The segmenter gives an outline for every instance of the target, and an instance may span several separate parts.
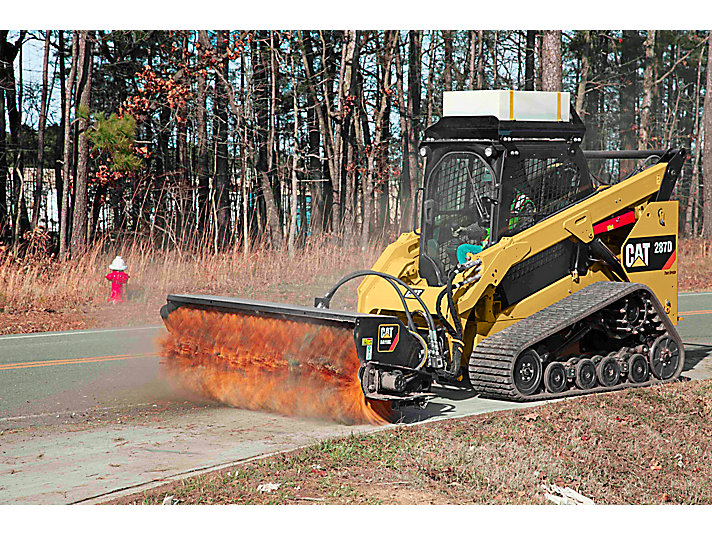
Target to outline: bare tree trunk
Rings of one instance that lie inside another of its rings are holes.
[[[442,31],[444,50],[444,55],[443,62],[444,66],[443,75],[443,91],[452,91],[453,88],[452,83],[452,66],[453,60],[452,37],[452,31],[448,30]]]
[[[368,244],[370,224],[372,216],[372,202],[375,170],[374,164],[378,150],[380,146],[383,132],[381,128],[376,128],[371,148],[367,153],[367,162],[366,175],[363,181],[363,216],[360,247],[365,250]],[[387,31],[385,36],[383,70],[383,76],[380,93],[380,101],[374,119],[374,124],[378,125],[382,123],[383,117],[387,109],[390,90],[390,79],[391,65],[397,40],[397,31]]]
[[[213,201],[217,210],[217,218],[216,222],[218,246],[222,249],[228,241],[231,235],[230,194],[230,180],[228,166],[228,86],[220,81],[229,79],[229,69],[227,53],[227,47],[229,39],[229,30],[219,30],[217,34],[217,56],[216,75],[214,111],[213,134],[215,141],[215,177],[213,186],[214,196]]]
[[[276,65],[274,35],[274,31],[270,29],[270,98],[269,127],[267,145],[267,175],[263,181],[264,193],[267,206],[267,214],[273,243],[281,246],[282,242],[282,227],[280,221],[280,212],[275,201],[274,194],[271,185],[271,178],[273,174],[275,155],[276,117],[276,81],[278,71]],[[275,179],[277,186],[274,188],[279,192],[279,177]]]
[[[409,31],[409,40],[408,87],[408,98],[406,106],[404,83],[403,84],[404,73],[399,51],[395,53],[397,93],[397,101],[399,109],[402,144],[402,167],[399,194],[400,222],[400,231],[407,231],[411,224],[413,205],[413,194],[418,186],[417,140],[419,125],[421,86],[421,69],[420,56],[422,35],[420,31]]]
[[[477,66],[477,89],[481,90],[484,86],[484,30],[477,30],[478,37]]]
[[[322,163],[319,156],[321,144],[321,130],[316,108],[318,106],[322,112],[321,103],[310,89],[309,94],[310,105],[306,108],[308,133],[308,184],[311,199],[310,206],[310,227],[312,234],[318,234],[324,232],[326,223],[325,218],[325,189],[322,181]],[[299,43],[302,53],[306,52],[306,57],[309,65],[308,72],[314,72],[314,57],[312,41],[308,32],[300,37]]]
[[[497,51],[499,31],[494,31],[493,45],[491,49],[492,60],[493,64],[493,89],[499,89],[499,78],[497,58]]]
[[[391,136],[391,131],[390,118],[392,105],[390,97],[387,101],[386,108],[381,118],[381,122],[376,124],[376,129],[381,129],[381,145],[377,147],[377,158],[375,164],[376,172],[374,176],[375,186],[374,202],[377,199],[376,208],[374,212],[376,216],[374,228],[379,235],[384,236],[390,223],[389,210],[389,191],[388,154],[388,148],[390,144]],[[394,55],[398,40],[399,31],[394,31]],[[391,63],[387,64],[381,64],[382,71],[391,70]]]
[[[698,58],[697,76],[695,90],[695,106],[694,111],[695,115],[695,119],[693,131],[695,136],[695,151],[690,188],[685,210],[685,224],[684,229],[685,235],[689,237],[696,235],[696,230],[694,222],[696,222],[696,209],[698,204],[699,190],[699,165],[701,150],[700,142],[702,141],[702,136],[700,130],[699,112],[700,102],[700,91],[703,51],[702,51]]]
[[[69,76],[66,89],[64,117],[65,116],[64,140],[63,163],[63,185],[60,224],[60,244],[59,255],[60,259],[64,259],[69,241],[68,232],[69,191],[71,180],[72,156],[71,134],[72,132],[71,109],[77,68],[77,61],[79,45],[79,31],[72,31],[72,58]]]
[[[76,258],[85,252],[87,245],[87,199],[88,165],[89,154],[88,140],[85,133],[88,126],[88,119],[85,114],[89,112],[91,94],[92,62],[92,47],[93,33],[85,30],[81,32],[78,63],[80,67],[78,90],[80,91],[80,98],[75,112],[78,118],[78,129],[79,133],[78,146],[77,174],[75,187],[71,247],[71,255]]]
[[[408,73],[408,93],[407,116],[408,122],[407,141],[408,173],[411,195],[416,191],[419,182],[418,153],[418,142],[420,135],[421,89],[421,59],[422,31],[409,31],[410,43]]]
[[[247,156],[248,138],[247,120],[243,120],[243,137],[240,146],[241,174],[241,193],[243,206],[242,213],[243,247],[243,257],[246,261],[249,256],[250,245],[249,210],[249,199],[247,181]],[[244,54],[241,57],[241,100],[243,112],[245,118],[249,116],[248,106],[250,101],[247,88],[251,85],[251,81],[245,79],[245,67]]]
[[[299,109],[297,95],[297,84],[293,84],[293,99],[294,121],[294,127],[293,131],[294,137],[293,141],[294,151],[292,159],[291,178],[291,194],[290,217],[290,224],[287,245],[289,256],[293,257],[295,253],[295,242],[297,227],[298,178],[297,172],[298,160],[298,151],[299,115]],[[292,55],[291,62],[292,79],[296,79],[296,72]],[[302,224],[306,224],[304,212],[302,214]]]
[[[400,216],[400,225],[401,231],[407,231],[411,223],[413,195],[418,186],[417,140],[418,136],[420,108],[421,84],[421,67],[420,58],[422,33],[418,31],[409,31],[408,89],[408,99],[406,105],[403,79],[404,75],[403,67],[399,51],[395,55],[397,80],[398,88],[397,94],[400,117],[402,144],[402,170],[399,194]]]
[[[6,228],[9,223],[8,215],[7,190],[7,176],[8,170],[5,107],[5,70],[6,68],[4,58],[5,54],[6,40],[9,30],[0,30],[0,242],[4,241]]]
[[[477,72],[477,34],[475,30],[470,30],[469,35],[468,67],[468,77],[467,90],[473,90],[476,88]]]
[[[275,194],[269,177],[273,167],[274,136],[273,115],[275,107],[275,99],[273,95],[276,82],[276,68],[274,62],[274,33],[258,32],[258,36],[254,41],[252,52],[252,74],[246,83],[250,92],[246,105],[251,109],[250,116],[254,116],[255,124],[252,129],[255,133],[254,141],[244,148],[257,156],[256,164],[257,194],[255,198],[255,219],[258,226],[263,225],[271,243],[281,247],[282,236],[279,207],[275,199]],[[268,69],[271,73],[271,87],[268,91]],[[245,141],[249,138],[245,129]],[[266,44],[269,36],[270,43]]]
[[[312,108],[316,116],[323,143],[326,162],[329,172],[330,178],[336,171],[334,163],[335,160],[333,139],[333,134],[329,117],[330,103],[324,90],[323,100],[319,100],[317,85],[314,80],[315,76],[313,68],[314,63],[313,56],[313,50],[311,46],[311,40],[304,36],[304,32],[301,32],[301,55],[306,77],[307,84],[314,103]],[[309,145],[313,151],[313,140]],[[316,161],[312,161],[315,168],[317,164]],[[333,209],[339,209],[337,204]],[[326,218],[326,208],[325,210],[325,220]],[[314,153],[313,158],[317,157]]]
[[[580,76],[577,90],[577,94],[575,108],[577,115],[583,119],[584,117],[585,104],[587,85],[589,81],[588,78],[590,70],[590,60],[589,56],[591,52],[591,32],[587,30],[583,31],[584,47],[582,52]]]
[[[178,197],[178,204],[174,232],[179,236],[182,244],[189,226],[193,230],[192,222],[186,215],[192,211],[192,203],[187,195],[192,194],[192,188],[190,181],[188,146],[188,111],[186,102],[180,101],[176,109],[176,138],[177,160],[177,182],[176,193]],[[181,58],[186,58],[188,47],[188,32],[183,32],[181,48]],[[182,86],[189,85],[186,69],[184,68],[175,76]]]
[[[48,92],[48,75],[47,73],[49,58],[51,30],[45,30],[45,42],[43,59],[41,96],[38,127],[38,144],[37,165],[33,198],[32,228],[37,228],[40,214],[43,183],[44,163],[44,137],[46,121],[47,94]]]
[[[638,64],[640,37],[637,30],[623,30],[622,38],[619,69],[621,74],[620,78],[619,101],[620,112],[618,118],[620,146],[620,150],[631,150],[637,147],[636,118],[636,106],[639,93],[638,84]],[[633,160],[621,160],[619,164],[620,181],[629,175],[635,168],[637,163]]]
[[[526,33],[525,62],[525,80],[524,89],[528,91],[534,91],[535,75],[535,56],[536,30],[527,30]]]
[[[202,240],[208,227],[209,217],[209,184],[207,142],[207,113],[206,109],[207,91],[207,75],[203,69],[199,69],[197,74],[196,103],[196,170],[198,184],[197,197],[198,221],[198,230],[199,236]],[[202,30],[197,33],[201,51],[206,51],[211,47],[207,31]]]
[[[54,151],[55,183],[56,193],[56,200],[58,209],[57,214],[57,223],[61,222],[61,209],[64,185],[62,174],[63,168],[64,133],[67,126],[67,119],[65,115],[66,89],[66,80],[67,76],[66,71],[65,57],[67,54],[65,49],[64,30],[58,31],[58,43],[57,60],[59,63],[59,85],[61,108],[60,131],[61,135],[56,136]]]
[[[400,42],[395,53],[396,81],[397,89],[396,94],[399,113],[401,137],[402,155],[399,191],[399,203],[401,210],[401,229],[405,228],[412,192],[409,171],[408,151],[409,123],[408,111],[406,106],[403,62],[401,58]]]
[[[645,65],[640,116],[640,122],[638,148],[643,150],[648,148],[652,125],[652,103],[655,86],[656,71],[655,64],[655,48],[656,30],[649,30],[644,43],[645,55]]]
[[[712,238],[712,31],[708,31],[708,51],[706,85],[703,109],[702,127],[704,130],[704,146],[702,158],[703,162],[703,184],[704,188],[703,203],[703,236],[706,238]]]
[[[554,91],[558,92],[562,91],[562,34],[561,30],[543,30],[542,47],[542,89],[545,91]]]
[[[434,99],[434,87],[433,87],[435,68],[435,54],[436,48],[435,44],[436,36],[436,32],[432,31],[430,36],[429,67],[426,99],[427,101],[427,117],[425,127],[429,127],[432,123]]]
[[[345,34],[345,40],[342,51],[341,76],[339,86],[338,115],[341,119],[334,125],[335,168],[336,172],[331,176],[334,213],[334,221],[340,223],[345,207],[339,210],[341,187],[341,177],[343,165],[344,135],[342,127],[347,114],[347,100],[352,94],[353,85],[355,80],[355,71],[358,67],[357,61],[358,55],[358,36],[356,31],[348,30]]]
[[[543,44],[543,36],[542,32],[538,32],[535,37],[535,55],[537,59],[535,66],[535,90],[542,91],[542,76],[543,62],[542,60],[543,56],[542,52]]]

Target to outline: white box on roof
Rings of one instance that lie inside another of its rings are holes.
[[[462,116],[494,116],[501,120],[566,122],[570,121],[570,92],[521,91],[499,90],[478,90],[474,91],[445,91],[443,97],[443,117]]]

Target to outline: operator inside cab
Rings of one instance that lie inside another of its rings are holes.
[[[476,223],[469,225],[470,226],[457,228],[453,233],[456,237],[463,239],[464,243],[457,247],[457,259],[459,264],[467,262],[484,249],[488,244],[490,232],[490,228],[483,228]],[[523,224],[527,226],[532,225],[529,221],[536,213],[536,207],[531,199],[524,193],[518,192],[510,207],[509,230],[513,229]]]
[[[430,190],[429,195],[433,200],[434,215],[431,235],[427,236],[426,246],[429,257],[439,259],[438,267],[441,273],[446,273],[453,267],[468,260],[468,256],[481,252],[488,244],[490,232],[492,202],[494,197],[493,170],[482,156],[474,152],[464,151],[445,154],[434,168],[429,181]]]

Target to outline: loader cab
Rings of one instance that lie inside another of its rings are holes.
[[[443,145],[432,150],[432,165],[427,165],[423,203],[420,267],[430,285],[442,285],[449,270],[458,264],[457,255],[458,247],[467,244],[484,247],[490,244],[492,224],[496,217],[496,210],[498,183],[496,170],[486,156],[483,146],[469,145]]]
[[[581,200],[594,192],[586,161],[580,146],[586,128],[572,108],[569,121],[504,121],[495,116],[446,116],[426,130],[420,152],[426,159],[423,202],[421,212],[421,229],[419,270],[430,286],[440,286],[444,284],[451,269],[459,263],[458,250],[462,245],[475,246],[459,250],[475,250],[493,245],[502,237],[514,235]]]

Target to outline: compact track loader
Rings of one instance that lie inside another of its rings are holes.
[[[458,385],[490,398],[524,401],[562,397],[677,380],[684,365],[684,346],[677,332],[677,262],[678,202],[669,200],[684,161],[685,150],[598,152],[584,152],[581,147],[586,128],[568,102],[568,93],[490,92],[446,92],[443,118],[425,131],[420,150],[425,160],[424,184],[416,196],[414,229],[387,247],[372,269],[351,273],[310,307],[197,295],[170,295],[161,313],[170,330],[171,314],[182,307],[352,332],[359,361],[357,376],[366,399],[422,403],[433,383]],[[612,186],[591,176],[588,158],[630,158],[639,161],[634,173]],[[344,283],[360,278],[358,312],[329,310],[330,299]],[[311,335],[305,335],[299,346],[314,352]],[[298,359],[291,352],[283,357],[298,366]],[[318,349],[328,361],[330,347]]]

